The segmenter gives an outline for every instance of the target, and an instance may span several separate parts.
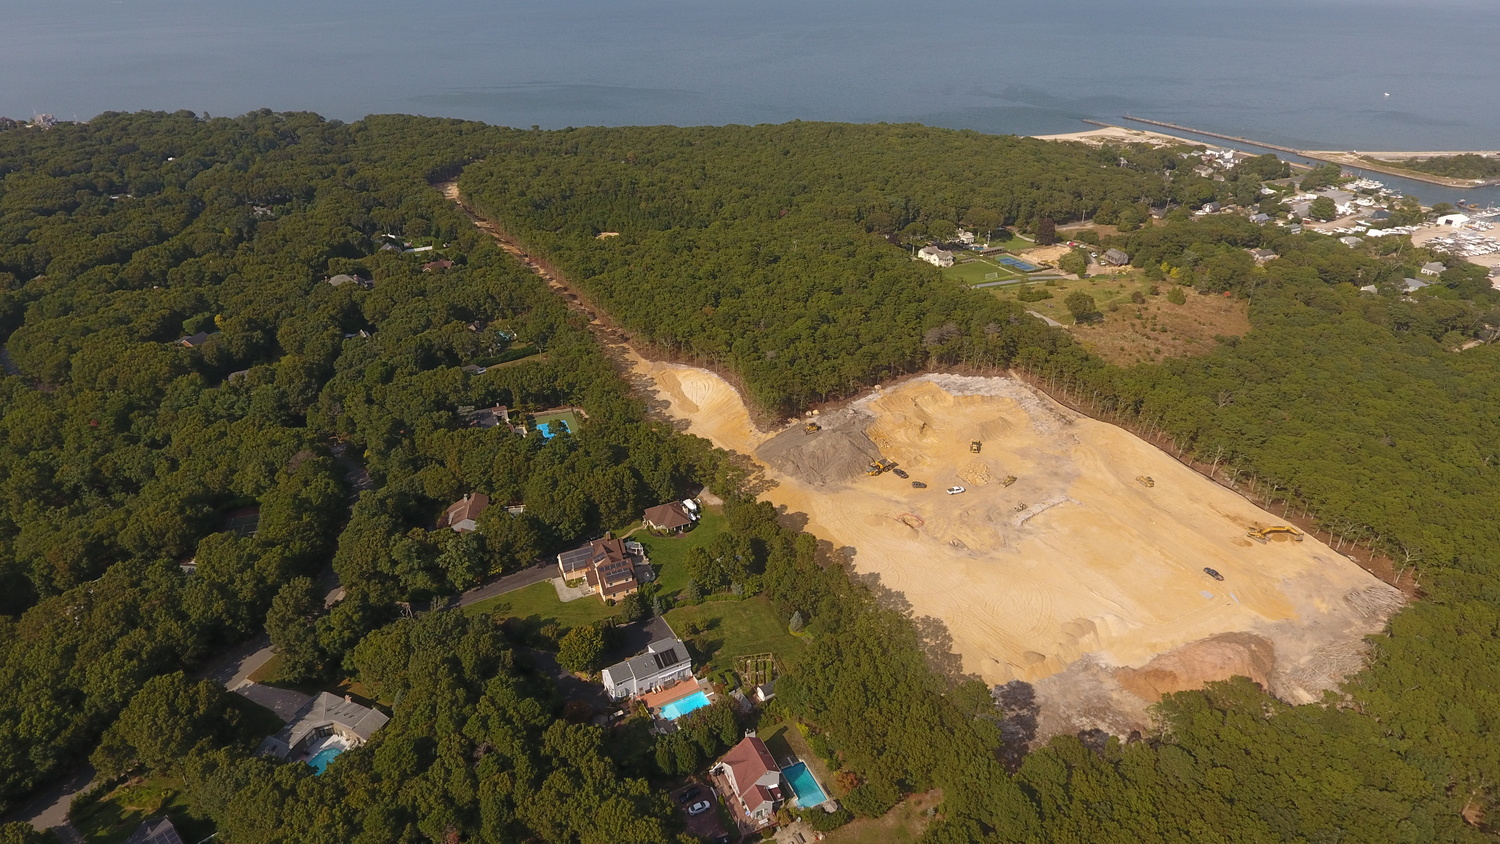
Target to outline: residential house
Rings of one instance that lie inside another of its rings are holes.
[[[477,530],[477,519],[490,505],[490,500],[488,496],[482,493],[465,494],[463,499],[453,504],[446,510],[444,518],[440,526],[450,528],[456,532],[469,532]]]
[[[1268,249],[1258,248],[1247,250],[1257,266],[1262,266],[1270,261],[1279,257],[1278,254]]]
[[[211,336],[216,336],[221,332],[211,332],[200,331],[191,335],[183,337],[176,341],[178,344],[190,349],[197,348],[203,345]]]
[[[1130,259],[1127,253],[1117,248],[1111,248],[1103,253],[1100,259],[1101,263],[1107,264],[1111,266],[1124,266],[1129,264]]]
[[[686,645],[680,640],[673,638],[650,643],[645,653],[605,668],[602,673],[602,681],[605,689],[611,699],[618,700],[662,689],[692,676],[691,659]]]
[[[1404,292],[1411,293],[1431,285],[1430,282],[1408,277],[1403,280],[1403,284]]]
[[[357,275],[345,274],[338,274],[324,280],[329,284],[336,287],[348,284],[353,284],[362,288],[368,288],[373,286],[373,282],[365,279]]]
[[[264,741],[260,752],[273,754],[282,759],[304,757],[316,752],[315,748],[332,744],[344,748],[357,747],[367,742],[390,719],[384,713],[354,702],[350,696],[341,697],[322,691],[294,715],[282,731]]]
[[[1440,275],[1447,269],[1444,264],[1437,262],[1429,262],[1420,267],[1420,274],[1435,277]]]
[[[1200,177],[1205,178],[1212,178],[1216,172],[1214,168],[1205,164],[1193,168],[1193,172]]]
[[[142,822],[123,844],[183,844],[179,834],[169,819],[165,817],[149,818]]]
[[[1210,201],[1202,206],[1200,210],[1204,213],[1216,213],[1220,211],[1221,207],[1219,203],[1215,201]]]
[[[929,245],[918,251],[917,258],[939,267],[951,267],[954,263],[954,258],[951,252]]]
[[[976,242],[976,233],[961,229],[957,233],[957,237],[958,241],[966,245],[971,246]]]
[[[1250,222],[1258,224],[1267,224],[1271,219],[1269,215],[1264,213],[1257,213],[1250,216]]]
[[[775,812],[783,800],[781,771],[763,741],[751,733],[727,753],[711,772],[721,778],[731,793],[731,808],[755,826],[765,826],[773,821]]]
[[[649,564],[644,555],[644,548],[637,543],[606,537],[558,555],[559,568],[563,577],[568,580],[583,577],[591,588],[603,599],[612,599],[626,596],[638,591],[640,579],[649,579]],[[645,569],[638,578],[636,571],[638,566]]]
[[[1360,238],[1352,236],[1346,236],[1339,239],[1341,243],[1351,248],[1356,248],[1363,245],[1363,240]]]
[[[673,501],[647,509],[644,514],[644,524],[648,529],[659,532],[671,532],[680,533],[692,526],[698,518],[695,504],[690,510],[687,502]]]
[[[438,260],[424,263],[421,268],[423,272],[431,272],[447,270],[454,266],[454,262],[448,259],[440,259]]]
[[[1390,220],[1392,216],[1391,212],[1385,209],[1377,208],[1368,215],[1367,220],[1374,222],[1380,222]]]
[[[1287,227],[1290,234],[1300,234],[1303,230],[1303,226],[1299,223],[1292,223]]]

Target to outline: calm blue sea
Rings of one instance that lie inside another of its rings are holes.
[[[938,0],[921,4],[879,0],[435,0],[3,0],[0,16],[0,114],[24,118],[40,110],[68,120],[108,110],[162,109],[234,114],[261,107],[312,110],[348,121],[376,111],[453,116],[515,126],[759,123],[791,120],[908,121],[991,132],[1045,133],[1081,130],[1080,117],[1117,121],[1124,112],[1304,148],[1433,149],[1500,148],[1500,3],[1495,0],[1115,0]]]

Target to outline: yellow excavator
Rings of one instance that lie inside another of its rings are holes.
[[[1143,475],[1135,477],[1137,478],[1135,479],[1145,487],[1152,488],[1156,485],[1153,477]]]
[[[804,427],[805,433],[810,434],[821,430],[821,426],[815,422],[808,422]]]
[[[881,459],[870,463],[866,474],[870,476],[877,476],[895,468],[896,462],[882,459]]]
[[[1275,525],[1263,528],[1250,528],[1247,534],[1249,538],[1263,544],[1267,543],[1270,536],[1283,533],[1288,534],[1293,541],[1302,542],[1306,536],[1295,527],[1283,525]]]
[[[982,448],[982,441],[971,441],[969,445],[969,451],[972,453],[980,453]]]

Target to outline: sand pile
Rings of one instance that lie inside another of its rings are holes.
[[[1269,640],[1256,634],[1234,632],[1221,634],[1181,647],[1157,657],[1138,669],[1124,668],[1116,669],[1113,674],[1123,688],[1152,704],[1165,694],[1200,688],[1206,683],[1243,675],[1269,689],[1275,669],[1275,648]]]
[[[846,483],[864,476],[870,463],[882,458],[881,451],[864,430],[869,420],[868,415],[846,412],[819,419],[822,430],[807,434],[801,425],[795,425],[766,441],[755,452],[756,459],[775,470],[812,485],[824,485]]]

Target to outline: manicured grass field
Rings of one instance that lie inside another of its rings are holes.
[[[687,584],[689,580],[686,563],[689,551],[694,548],[705,548],[724,532],[727,522],[720,507],[706,507],[696,527],[692,530],[678,537],[654,537],[641,530],[630,537],[644,546],[657,574],[659,594],[668,598],[675,598]]]
[[[941,271],[947,277],[968,285],[999,281],[1011,281],[1024,278],[1023,274],[999,264],[990,258],[976,256],[973,261],[968,263],[956,263],[951,267],[945,268]]]
[[[669,611],[665,616],[673,629],[693,646],[697,654],[708,655],[708,668],[712,671],[733,668],[739,657],[767,652],[774,653],[789,669],[798,661],[805,646],[804,642],[787,631],[787,623],[763,596],[744,600],[712,601]],[[699,632],[690,634],[687,630],[695,624]]]
[[[560,433],[555,426],[550,424],[560,420],[565,423],[569,432],[575,434],[581,430],[583,421],[576,411],[561,411],[557,412],[538,413],[532,416],[532,425],[537,426],[544,424],[549,424],[549,429],[555,434]]]
[[[462,612],[469,615],[488,614],[517,619],[526,633],[531,634],[552,623],[556,623],[564,631],[576,627],[596,623],[617,615],[621,608],[609,606],[596,597],[585,597],[565,603],[560,601],[551,582],[545,581],[519,590],[494,597],[463,608]]]
[[[1058,280],[1056,285],[1046,288],[1053,294],[1053,298],[1036,302],[1026,303],[1026,307],[1069,325],[1074,321],[1065,304],[1066,296],[1075,291],[1082,291],[1092,296],[1101,312],[1105,312],[1111,303],[1129,304],[1129,297],[1132,292],[1145,290],[1149,285],[1130,277],[1116,278],[1112,276],[1092,276],[1081,280]],[[1013,298],[1018,288],[1003,287],[994,289],[997,296]],[[1162,289],[1170,285],[1162,284]]]

